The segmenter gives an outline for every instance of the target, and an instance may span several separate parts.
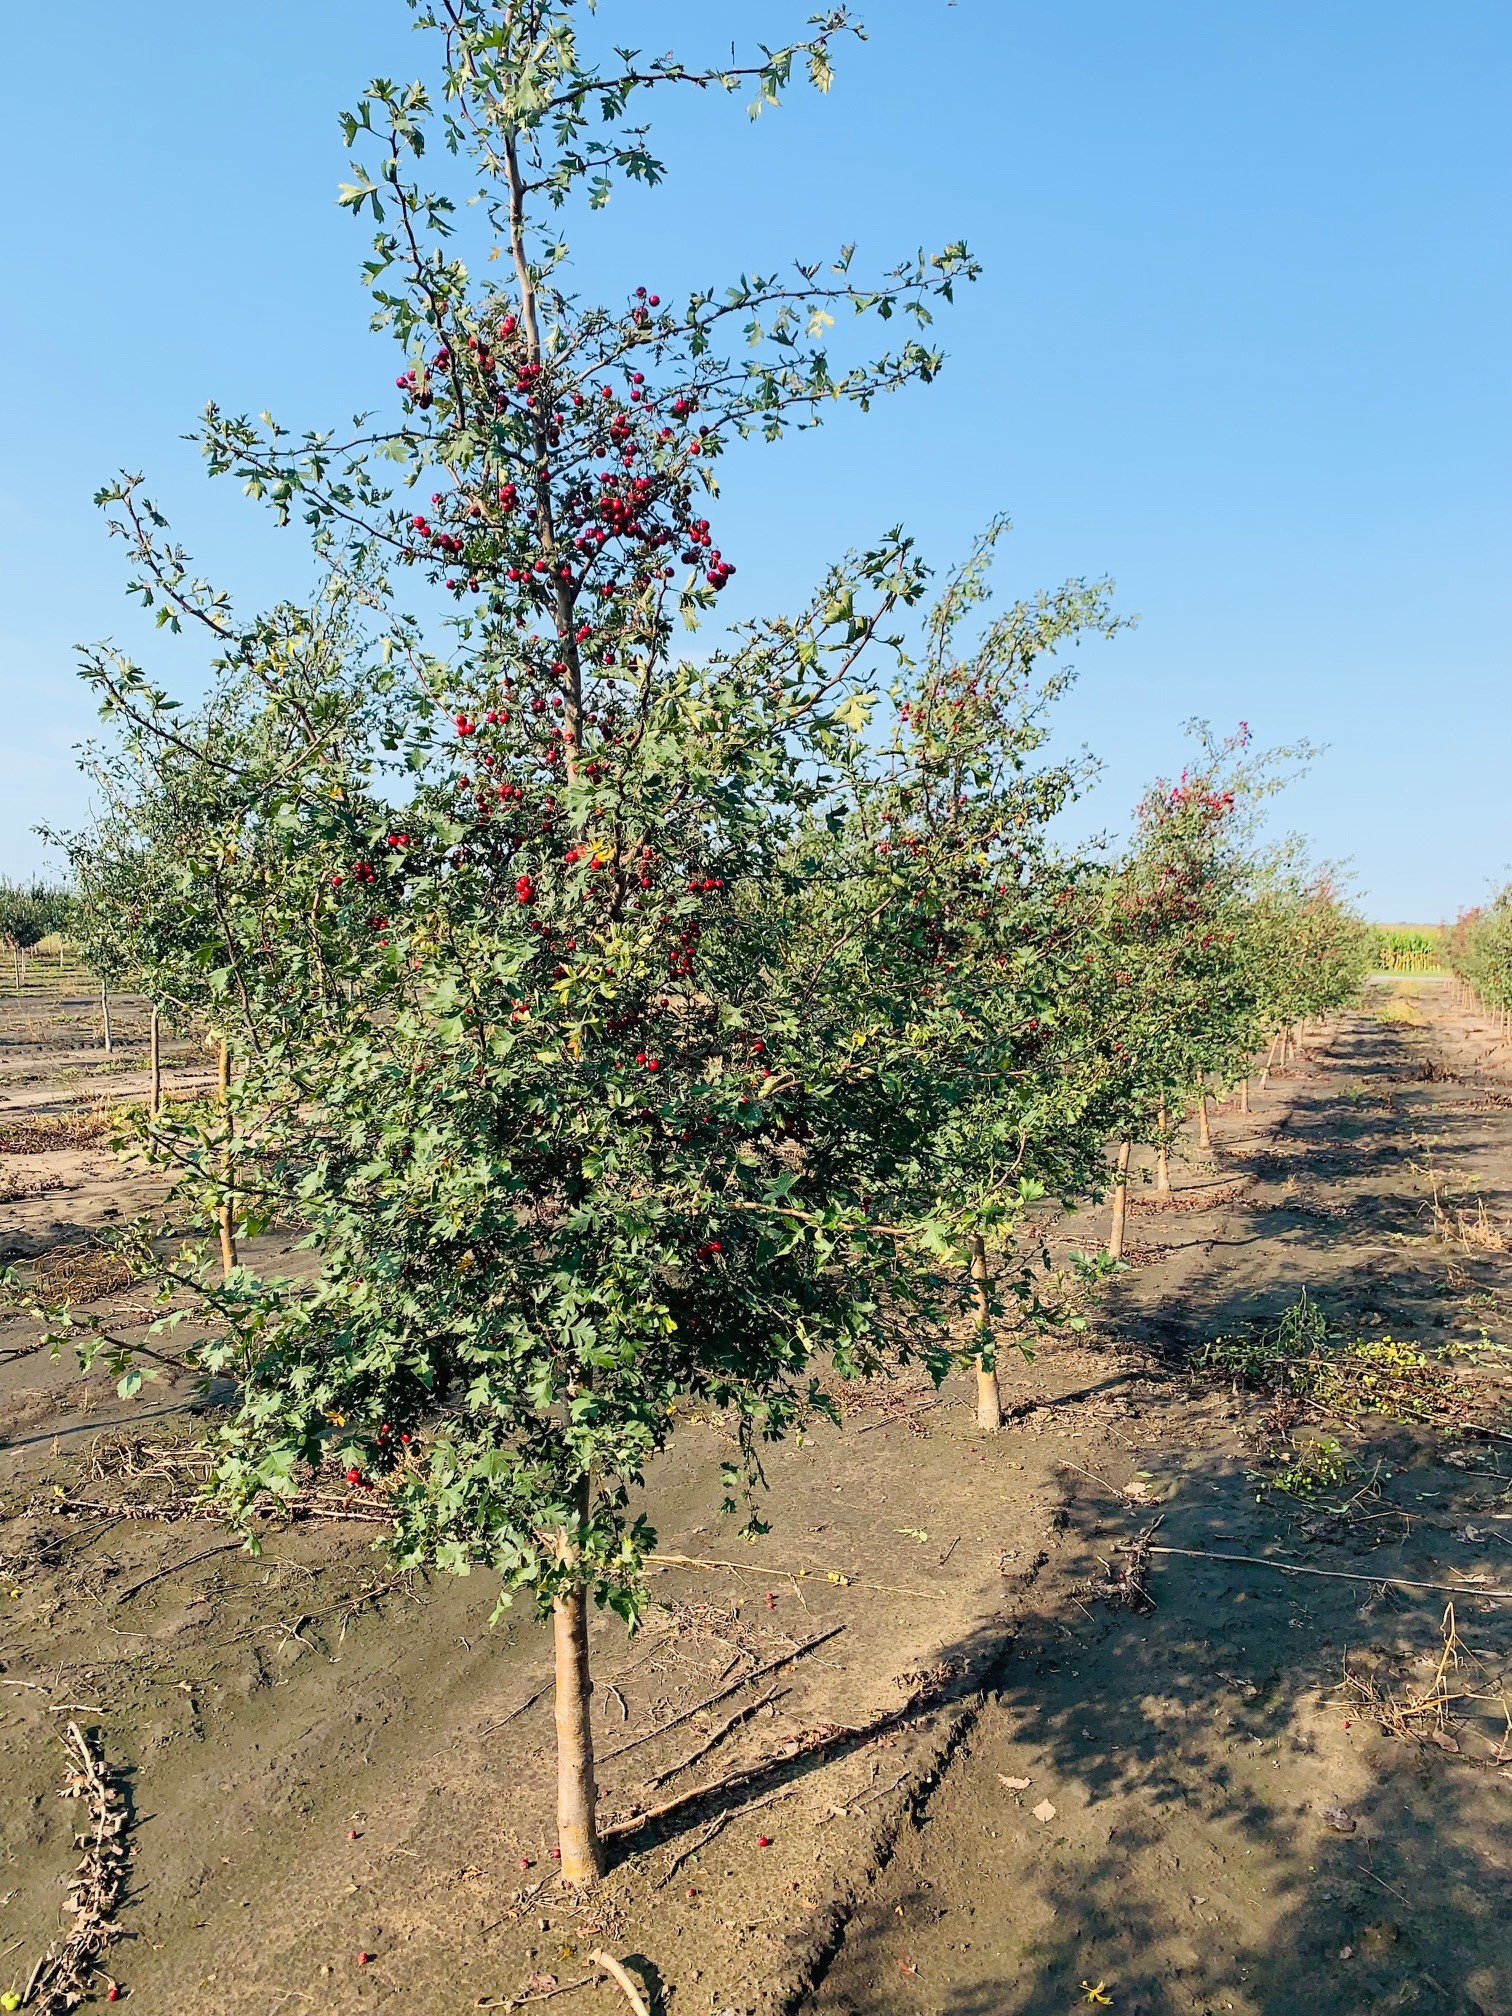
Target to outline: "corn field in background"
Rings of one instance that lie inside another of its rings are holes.
[[[1444,936],[1442,928],[1417,926],[1377,926],[1374,933],[1377,967],[1382,972],[1405,974],[1441,973],[1446,971]]]

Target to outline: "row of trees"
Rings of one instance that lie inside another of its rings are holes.
[[[753,1520],[762,1446],[834,1405],[828,1384],[904,1361],[975,1365],[983,1427],[998,1425],[998,1348],[1047,1319],[1036,1284],[1043,1207],[1123,1193],[1132,1142],[1166,1151],[1188,1100],[1237,1082],[1274,1031],[1339,1006],[1364,970],[1367,938],[1327,876],[1256,846],[1259,813],[1298,755],[1202,736],[1180,780],[1151,788],[1122,853],[1067,850],[1053,826],[1086,777],[1047,748],[1074,643],[1119,630],[1106,584],[1077,581],[994,613],[988,598],[997,524],[930,603],[927,570],[901,531],[837,563],[797,612],[708,630],[733,571],[709,519],[725,450],[936,374],[929,317],[976,269],[960,244],[860,280],[851,254],[667,303],[649,280],[607,306],[571,294],[560,210],[660,176],[640,107],[660,90],[745,91],[770,108],[799,75],[826,90],[846,12],[744,68],[590,53],[569,0],[415,0],[439,44],[442,91],[377,81],[345,123],[355,163],[343,200],[377,229],[367,280],[403,355],[391,410],[342,439],[207,410],[200,435],[210,465],[306,528],[322,570],[317,594],[247,618],[197,574],[134,477],[100,494],[158,623],[214,639],[209,695],[188,709],[112,648],[85,662],[116,738],[92,759],[100,822],[68,843],[95,958],[219,1044],[221,1099],[145,1115],[138,1146],[169,1173],[180,1214],[219,1227],[219,1279],[190,1251],[151,1246],[186,1362],[235,1382],[214,1487],[234,1514],[327,1465],[388,1496],[401,1561],[496,1574],[504,1603],[524,1590],[555,1617],[562,1872],[580,1883],[598,1871],[586,1639],[590,1601],[636,1616],[650,1532],[637,1491],[689,1399],[728,1410],[738,1442],[726,1485]],[[458,252],[452,198],[420,181],[428,139],[467,164],[501,277],[477,281]],[[240,1240],[278,1223],[299,1225],[319,1267],[296,1281],[241,1265]],[[882,352],[840,357],[838,319],[910,330]]]
[[[1446,936],[1446,958],[1451,970],[1468,994],[1497,1019],[1504,1034],[1512,1032],[1512,885],[1507,886],[1488,903],[1462,913]]]
[[[0,943],[11,955],[17,992],[23,985],[26,961],[45,939],[69,933],[73,907],[68,890],[40,877],[28,882],[0,878]]]

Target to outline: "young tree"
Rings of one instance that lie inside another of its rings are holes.
[[[177,778],[170,940],[189,949],[238,1064],[226,1122],[247,1145],[232,1180],[218,1142],[168,1109],[147,1136],[188,1195],[257,1228],[296,1210],[320,1259],[314,1281],[263,1280],[242,1267],[210,1290],[199,1363],[238,1382],[216,1484],[233,1510],[325,1463],[390,1498],[401,1560],[498,1572],[504,1601],[526,1590],[555,1616],[561,1856],[569,1882],[599,1870],[586,1662],[589,1599],[635,1614],[649,1532],[630,1495],[687,1395],[734,1409],[748,1477],[760,1447],[820,1400],[812,1368],[821,1353],[847,1372],[930,1341],[934,1267],[916,1241],[874,1223],[937,1125],[926,1061],[857,1095],[855,1031],[810,1011],[829,954],[812,931],[823,864],[795,842],[855,755],[898,614],[920,595],[922,572],[897,534],[835,568],[797,616],[742,624],[692,662],[676,654],[674,626],[707,620],[734,573],[700,507],[727,446],[933,376],[941,360],[917,334],[870,361],[834,361],[834,318],[927,318],[975,268],[960,245],[861,283],[850,255],[666,305],[648,284],[613,309],[568,294],[560,209],[604,204],[618,179],[660,180],[638,111],[653,89],[751,90],[772,106],[797,71],[825,90],[845,10],[755,65],[701,70],[624,51],[595,62],[571,0],[446,0],[416,11],[441,40],[443,92],[377,81],[345,125],[359,163],[343,199],[378,226],[368,283],[404,354],[393,423],[361,423],[348,442],[208,412],[202,434],[210,465],[310,528],[349,626],[336,643],[317,606],[244,625],[173,544],[133,478],[103,494],[137,561],[136,591],[171,629],[193,620],[217,640],[216,699],[192,718],[112,653],[86,668],[131,743]],[[429,141],[470,164],[501,277],[478,284],[451,244],[453,200],[416,179]],[[395,605],[396,576],[430,581],[454,608],[448,654]]]
[[[896,722],[880,777],[860,795],[849,835],[851,901],[869,927],[856,935],[855,971],[875,994],[874,1024],[892,1015],[907,1042],[929,1058],[940,1115],[912,1195],[897,1206],[964,1247],[977,1383],[977,1424],[990,1434],[1002,1426],[996,1326],[1007,1302],[1018,1304],[1020,1330],[1040,1314],[1033,1288],[1030,1206],[1050,1195],[1069,1202],[1094,1185],[1102,1154],[1102,1126],[1081,1028],[1065,1011],[1077,988],[1080,865],[1057,854],[1045,830],[1084,782],[1083,763],[1042,760],[1053,708],[1075,675],[1062,654],[1084,635],[1114,636],[1124,625],[1110,610],[1108,585],[1074,580],[977,625],[989,595],[988,570],[1006,521],[996,522],[947,585],[930,616],[921,662],[895,690]]]

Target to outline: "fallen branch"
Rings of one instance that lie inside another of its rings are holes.
[[[1233,1553],[1185,1549],[1167,1546],[1151,1546],[1148,1553],[1261,1567],[1289,1574],[1343,1580],[1371,1585],[1416,1589],[1466,1597],[1470,1596],[1512,1601],[1512,1589],[1484,1588],[1468,1583],[1453,1584],[1416,1580],[1387,1575],[1368,1575],[1343,1571],[1333,1571]]]
[[[855,1747],[872,1740],[904,1720],[927,1702],[931,1690],[919,1689],[898,1708],[862,1726],[831,1723],[803,1732],[777,1751],[758,1758],[741,1770],[689,1790],[599,1829],[602,1840],[617,1839],[636,1833],[654,1821],[699,1805],[712,1796],[730,1792],[779,1767],[817,1756],[843,1743]]]
[[[606,1762],[667,1733],[698,1714],[736,1693],[749,1684],[798,1660],[845,1630],[847,1626],[842,1622],[801,1643],[792,1650],[757,1666],[750,1672],[675,1716],[663,1724],[602,1754],[598,1762]]]
[[[657,1883],[658,1890],[666,1885],[685,1862],[698,1853],[733,1820],[785,1798],[797,1789],[795,1785],[789,1785],[730,1809],[711,1820],[697,1838],[674,1857]]]
[[[215,1556],[231,1551],[241,1551],[244,1543],[240,1541],[228,1541],[191,1556],[186,1560],[170,1564],[141,1579],[118,1594],[116,1600],[118,1604],[124,1603],[149,1585]]]
[[[68,1902],[75,1913],[74,1927],[62,1940],[53,1942],[35,1966],[20,1998],[27,2005],[36,1996],[39,2016],[63,2016],[83,2000],[107,1947],[122,1935],[112,1916],[125,1883],[127,1848],[124,1838],[128,1817],[124,1798],[111,1779],[102,1754],[93,1747],[74,1722],[69,1723],[62,1739],[71,1764],[62,1797],[87,1799],[93,1832],[75,1835],[76,1844],[86,1850],[74,1877]]]
[[[699,1761],[736,1728],[785,1694],[787,1689],[774,1688],[769,1690],[757,1700],[739,1709],[695,1750],[679,1762],[643,1781],[647,1789],[655,1789]]]
[[[623,1965],[609,1954],[600,1949],[593,1949],[589,1955],[590,1960],[606,1971],[621,1989],[636,2016],[651,2016],[648,2007]]]
[[[554,1682],[548,1680],[514,1708],[506,1712],[504,1716],[486,1726],[481,1733],[485,1735],[495,1732],[522,1714],[552,1690]]]
[[[920,1405],[887,1415],[860,1426],[855,1431],[858,1435],[910,1420],[922,1413],[948,1403],[952,1396],[941,1395],[930,1399]]]

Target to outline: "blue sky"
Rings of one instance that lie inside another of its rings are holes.
[[[965,236],[988,270],[939,325],[950,360],[942,380],[798,442],[729,459],[718,531],[748,608],[794,600],[830,556],[902,519],[941,566],[999,509],[1016,522],[999,571],[1006,593],[1075,574],[1111,575],[1140,628],[1086,657],[1062,730],[1105,760],[1082,823],[1115,829],[1148,777],[1181,768],[1184,719],[1249,720],[1266,743],[1306,737],[1330,746],[1283,812],[1329,857],[1352,857],[1370,915],[1427,920],[1451,913],[1512,872],[1509,243],[1511,13],[1502,0],[1249,0],[868,0],[869,44],[846,55],[834,94],[750,124],[729,100],[688,100],[658,130],[672,175],[662,192],[620,199],[577,240],[583,291],[678,287],[858,241],[861,261]],[[385,399],[395,370],[355,277],[367,236],[333,205],[344,162],[334,116],[374,70],[411,76],[427,58],[399,0],[264,0],[255,10],[156,0],[135,9],[78,0],[65,59],[44,10],[5,9],[0,63],[13,82],[3,134],[5,270],[13,304],[0,459],[0,873],[41,863],[31,826],[84,813],[71,747],[93,727],[71,647],[110,633],[175,686],[194,689],[198,647],[157,636],[119,595],[124,573],[89,497],[118,465],[142,470],[203,565],[248,602],[307,586],[306,555],[227,486],[207,484],[182,436],[205,399],[316,423]],[[605,35],[692,56],[713,46],[790,35],[810,8],[780,0],[601,0]]]

